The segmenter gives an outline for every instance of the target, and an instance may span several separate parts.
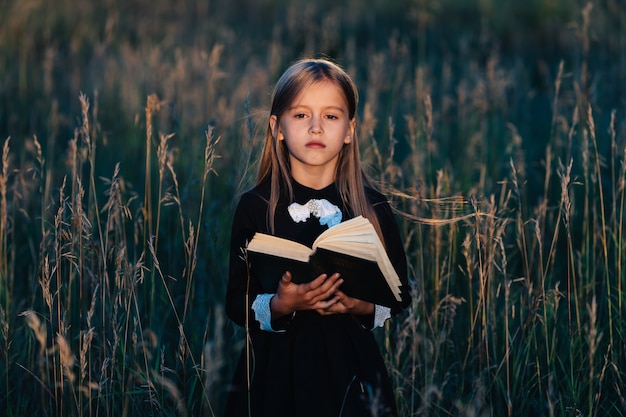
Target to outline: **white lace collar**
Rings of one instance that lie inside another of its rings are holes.
[[[303,205],[294,202],[288,207],[288,211],[291,217],[296,223],[306,221],[312,215],[319,218],[320,224],[324,225],[328,225],[329,228],[341,222],[342,218],[341,210],[335,205],[324,199],[312,199]]]

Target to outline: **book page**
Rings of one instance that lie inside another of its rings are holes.
[[[373,225],[365,217],[360,216],[339,224],[320,235],[314,243],[314,249],[318,247],[361,258],[376,261],[384,275],[390,287],[395,294],[400,295],[400,290],[401,282],[387,255],[383,245]]]
[[[343,222],[323,232],[313,243],[313,249],[317,247],[322,242],[338,239],[339,240],[344,240],[348,239],[348,236],[363,235],[369,235],[375,231],[369,220],[361,216]]]
[[[270,255],[297,260],[303,262],[307,262],[312,251],[311,248],[297,242],[261,233],[256,233],[251,241],[248,243],[247,250],[255,252],[265,253]]]
[[[335,241],[327,242],[325,241],[317,247],[329,250],[373,261],[377,261],[376,250],[375,246],[365,242],[352,242],[348,243],[344,241]]]

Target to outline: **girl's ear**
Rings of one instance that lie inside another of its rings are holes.
[[[269,120],[270,126],[272,133],[273,137],[279,140],[284,140],[284,136],[281,129],[280,128],[280,123],[278,123],[278,120],[276,115],[271,115]]]
[[[350,120],[347,134],[344,140],[344,144],[348,144],[351,143],[354,137],[356,129],[356,118],[354,118]]]

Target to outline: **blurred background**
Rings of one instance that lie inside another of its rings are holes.
[[[476,173],[476,165],[485,162],[488,176],[496,182],[509,161],[500,157],[512,141],[510,125],[520,134],[529,161],[536,161],[551,136],[555,83],[561,62],[563,66],[560,107],[572,106],[578,93],[594,103],[598,126],[607,126],[612,109],[623,109],[624,14],[619,1],[536,0],[521,2],[505,0],[436,0],[315,2],[245,1],[116,2],[2,1],[0,132],[21,141],[37,133],[42,143],[53,141],[62,150],[75,128],[80,106],[78,96],[82,91],[98,109],[98,122],[102,127],[99,157],[122,162],[122,170],[130,174],[133,150],[143,144],[141,124],[147,95],[156,94],[163,104],[161,131],[176,134],[177,145],[202,139],[207,123],[215,124],[217,133],[225,138],[221,146],[230,147],[241,141],[246,116],[266,110],[274,80],[289,64],[300,57],[327,55],[348,69],[360,87],[362,120],[371,113],[376,122],[371,131],[377,139],[388,140],[390,119],[402,150],[408,134],[407,117],[422,118],[423,97],[428,94],[432,102],[436,167],[448,163],[462,167],[462,174]],[[477,146],[471,141],[483,142],[478,159],[470,160],[460,149]],[[107,152],[122,142],[129,152]],[[460,173],[458,181],[472,181]],[[232,166],[230,159],[223,159],[224,166]]]

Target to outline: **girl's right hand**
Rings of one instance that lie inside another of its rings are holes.
[[[307,283],[297,284],[291,282],[291,273],[287,271],[281,278],[276,294],[271,298],[270,305],[273,319],[283,316],[291,314],[295,311],[300,310],[323,310],[328,308],[337,302],[338,298],[335,293],[343,281],[337,272],[329,277],[325,274],[322,274],[312,281]]]

